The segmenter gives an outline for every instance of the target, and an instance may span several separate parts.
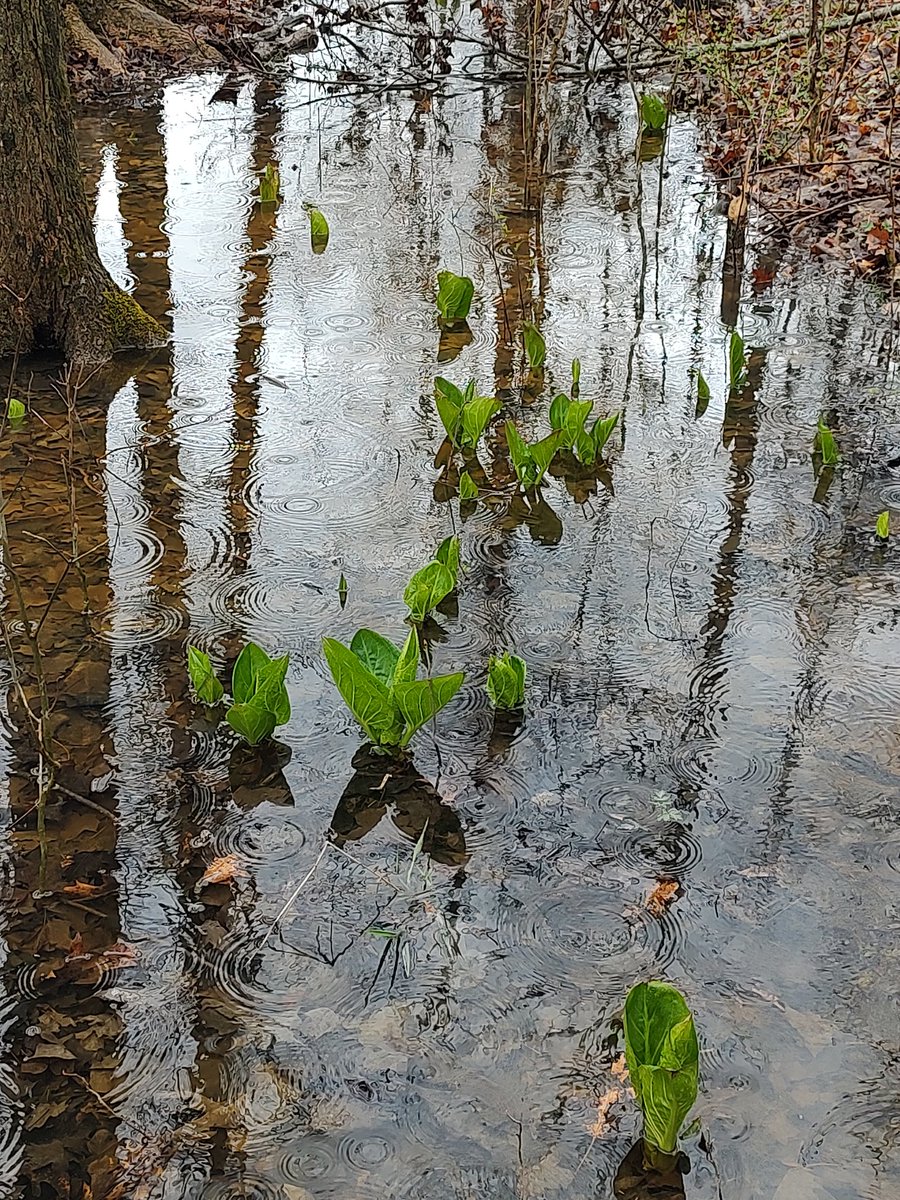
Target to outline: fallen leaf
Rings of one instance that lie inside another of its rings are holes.
[[[621,1081],[628,1079],[628,1071],[624,1054],[620,1054],[617,1058],[611,1065],[610,1070],[612,1075]]]
[[[646,902],[646,907],[651,914],[658,917],[662,917],[677,897],[680,891],[680,884],[674,880],[659,880],[650,893]]]
[[[197,885],[197,889],[213,884],[230,883],[235,879],[241,877],[247,877],[248,873],[244,868],[236,854],[231,854],[214,859],[207,868]]]
[[[586,1128],[594,1139],[603,1135],[609,1127],[608,1114],[611,1107],[621,1099],[622,1092],[617,1088],[612,1088],[600,1097],[597,1103],[597,1113],[595,1121]]]
[[[81,898],[90,898],[99,896],[107,893],[109,889],[109,884],[93,884],[83,881],[79,881],[70,885],[66,885],[61,889],[65,894]]]
[[[118,970],[135,966],[140,960],[140,952],[134,947],[122,941],[118,941],[98,955],[95,961],[99,968],[106,970]]]

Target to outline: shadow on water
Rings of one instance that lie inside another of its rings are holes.
[[[82,124],[82,148],[104,260],[173,331],[168,348],[88,381],[71,407],[47,364],[24,364],[14,389],[31,400],[25,425],[0,431],[0,475],[8,546],[3,570],[0,1185],[16,1200],[411,1197],[881,1200],[898,1189],[894,990],[900,649],[893,540],[874,545],[874,516],[900,506],[892,337],[863,288],[801,267],[756,295],[701,171],[691,123],[673,121],[658,159],[637,162],[631,93],[587,102],[581,89],[510,86],[457,95],[340,98],[295,79],[215,98],[221,78],[194,77],[166,87],[159,110],[94,116]],[[416,736],[416,766],[362,750],[320,658],[322,636],[348,638],[361,624],[400,638],[405,581],[451,531],[463,540],[459,592],[425,631],[430,670],[468,674],[458,698]],[[688,1176],[654,1178],[641,1167],[634,1107],[609,1076],[608,1030],[631,982],[669,976],[688,995],[701,1029],[704,1145]],[[548,398],[570,386],[573,357],[597,413],[623,410],[629,436],[595,472],[560,455],[539,494],[516,495],[499,421],[467,467],[480,493],[457,520],[460,461],[449,461],[432,399],[436,373],[493,390],[530,441],[546,433]],[[187,640],[209,651],[222,677],[248,639],[290,657],[291,719],[274,744],[252,752],[193,701],[184,663]],[[483,691],[486,658],[507,648],[527,658],[529,686],[522,714],[494,714]],[[439,336],[431,281],[445,266],[472,275],[477,295],[463,336]],[[841,463],[812,484],[811,441],[823,412],[839,437]],[[724,349],[732,324],[753,348],[745,385],[729,391]],[[526,370],[521,334],[538,323],[549,348],[541,373]],[[312,254],[306,203],[320,204],[332,228],[326,253]],[[257,203],[257,178],[277,162],[284,194],[271,209]],[[598,1105],[614,1085],[623,1095],[596,1139]],[[53,760],[57,786],[39,810],[40,780]],[[661,881],[680,885],[664,905],[649,902]],[[696,370],[710,381],[709,399],[697,406]]]

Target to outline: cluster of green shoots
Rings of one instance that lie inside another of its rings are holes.
[[[581,362],[576,358],[572,363],[571,396],[559,393],[553,401],[550,411],[551,432],[533,442],[526,442],[513,421],[507,420],[504,426],[508,451],[519,489],[526,495],[540,488],[557,453],[562,450],[569,450],[583,466],[592,467],[602,461],[605,448],[620,419],[619,413],[597,416],[590,426],[586,423],[593,410],[593,402],[579,400]],[[436,409],[452,451],[460,453],[469,465],[476,461],[479,443],[502,406],[497,398],[478,394],[476,380],[471,380],[463,389],[444,377],[437,377],[434,387]],[[467,320],[474,295],[474,283],[469,277],[442,270],[437,277],[436,304],[441,325],[446,327]],[[535,324],[527,323],[523,327],[522,344],[531,379],[541,382],[547,355],[546,341]],[[459,473],[459,499],[462,504],[478,499],[479,491],[469,470]]]
[[[225,713],[225,720],[245,742],[253,746],[270,737],[276,727],[285,724],[290,718],[291,708],[285,682],[289,661],[288,655],[273,659],[255,643],[251,642],[244,646],[234,664],[231,680],[231,702]],[[221,705],[225,691],[212,666],[209,655],[190,644],[187,650],[189,676],[199,700],[210,709]]]
[[[464,672],[418,678],[421,653],[419,629],[431,612],[456,589],[460,566],[460,542],[453,535],[441,542],[432,561],[411,577],[403,593],[412,628],[399,648],[381,634],[365,628],[358,630],[348,647],[332,637],[323,639],[323,653],[339,693],[367,737],[376,748],[388,752],[406,750],[412,737],[452,700],[464,682]],[[234,665],[231,682],[231,702],[225,710],[225,720],[248,745],[255,746],[271,736],[276,727],[289,721],[291,709],[285,681],[290,656],[272,658],[252,641],[243,648]],[[494,708],[519,711],[524,704],[526,669],[525,661],[508,652],[488,659],[487,694]],[[189,676],[198,699],[210,710],[220,709],[226,693],[207,654],[191,644],[187,651]],[[348,589],[342,574],[339,596],[343,608]]]
[[[271,210],[277,207],[281,198],[281,186],[280,173],[277,166],[269,162],[259,176],[258,189],[258,200],[261,208]],[[322,254],[328,246],[330,231],[327,219],[318,207],[305,201],[303,206],[309,220],[311,249],[314,254]]]

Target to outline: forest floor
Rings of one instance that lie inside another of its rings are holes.
[[[278,21],[270,0],[223,0],[219,3],[188,0],[146,0],[117,0],[102,20],[90,22],[73,3],[66,6],[69,41],[69,77],[74,96],[81,102],[104,101],[125,98],[136,99],[156,86],[161,76],[182,70],[235,66],[236,62],[252,63],[255,40]]]
[[[680,65],[675,91],[677,102],[696,106],[705,126],[708,164],[729,191],[732,217],[741,218],[754,206],[769,232],[807,245],[814,254],[849,261],[860,274],[877,280],[887,291],[887,303],[896,309],[900,303],[900,240],[897,223],[900,212],[900,4],[853,0],[812,0],[820,33],[811,33],[810,0],[741,0],[733,8],[682,8],[660,38],[675,50]]]

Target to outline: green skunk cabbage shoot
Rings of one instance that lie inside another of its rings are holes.
[[[530,369],[535,373],[542,368],[546,358],[546,343],[540,332],[535,325],[528,323],[524,325],[523,336],[524,346]]]
[[[309,219],[310,225],[311,249],[314,254],[320,254],[324,252],[328,244],[330,233],[328,222],[323,213],[315,205],[305,204],[305,208]]]
[[[876,522],[875,530],[877,537],[885,540],[889,538],[890,532],[890,515],[888,510],[884,510],[879,515]]]
[[[661,133],[665,127],[668,114],[667,104],[664,98],[654,93],[646,93],[641,96],[640,109],[643,128],[651,133]]]
[[[741,389],[746,382],[747,374],[747,361],[744,340],[736,330],[731,333],[729,344],[729,386],[732,391]]]
[[[561,445],[571,449],[575,448],[579,440],[585,433],[585,421],[592,409],[594,402],[573,400],[561,393],[555,397],[551,404],[549,416],[551,428],[563,435]]]
[[[341,609],[345,608],[348,592],[348,583],[343,573],[341,573],[338,588],[339,601]]]
[[[464,392],[442,376],[435,379],[435,401],[438,413],[447,435],[455,448],[473,453],[488,424],[501,408],[500,401],[492,397],[480,397],[475,394],[475,381],[470,381]]]
[[[684,999],[677,989],[665,983],[655,981],[636,985],[631,989],[625,1002],[624,1021],[626,1062],[637,1102],[643,1114],[645,1144],[667,1156],[676,1153],[679,1134],[698,1094],[699,1046],[692,1016]]]
[[[508,420],[505,426],[508,446],[512,463],[520,486],[525,492],[537,488],[542,482],[556,452],[563,443],[563,434],[558,431],[535,443],[527,444],[522,438],[513,422]]]
[[[227,723],[251,746],[270,736],[275,728],[289,721],[291,711],[289,697],[284,683],[289,661],[288,654],[272,660],[257,644],[251,642],[244,647],[234,664],[231,691],[233,703],[226,714]]]
[[[479,493],[478,488],[468,471],[463,471],[460,476],[459,483],[459,498],[461,502],[465,502],[478,499]]]
[[[201,703],[210,707],[218,704],[224,694],[224,688],[216,676],[208,655],[193,645],[187,645],[187,660],[189,676],[195,692]]]
[[[6,415],[11,424],[15,424],[24,420],[26,413],[26,406],[21,400],[14,398],[10,398],[7,402],[7,406]]]
[[[459,276],[449,271],[438,272],[437,280],[438,288],[436,302],[441,321],[448,323],[463,321],[468,317],[474,294],[474,284],[468,276]]]
[[[572,380],[572,386],[571,390],[573,399],[577,399],[579,394],[580,385],[581,365],[580,360],[576,358],[572,360],[571,368]]]
[[[695,417],[699,418],[703,416],[708,406],[710,398],[710,389],[707,381],[701,371],[698,370],[696,376],[696,398]]]
[[[457,587],[459,563],[459,538],[450,536],[442,542],[436,553],[433,561],[412,576],[404,592],[404,602],[410,610],[410,619],[416,623],[421,623],[438,604]]]
[[[488,697],[494,707],[503,710],[519,709],[524,703],[526,668],[524,660],[506,651],[502,656],[491,656],[489,660],[487,686]]]
[[[822,466],[836,465],[839,460],[839,452],[834,436],[822,417],[820,417],[814,441],[814,453],[820,454]]]
[[[401,649],[380,635],[367,629],[359,630],[348,647],[332,638],[323,639],[323,650],[334,681],[345,703],[365,734],[377,747],[385,749],[405,749],[414,734],[454,697],[464,681],[463,672],[418,680],[419,646],[417,630],[413,627]]]
[[[280,177],[278,169],[274,164],[268,163],[260,177],[259,184],[259,199],[261,204],[270,205],[277,203],[280,191]]]

